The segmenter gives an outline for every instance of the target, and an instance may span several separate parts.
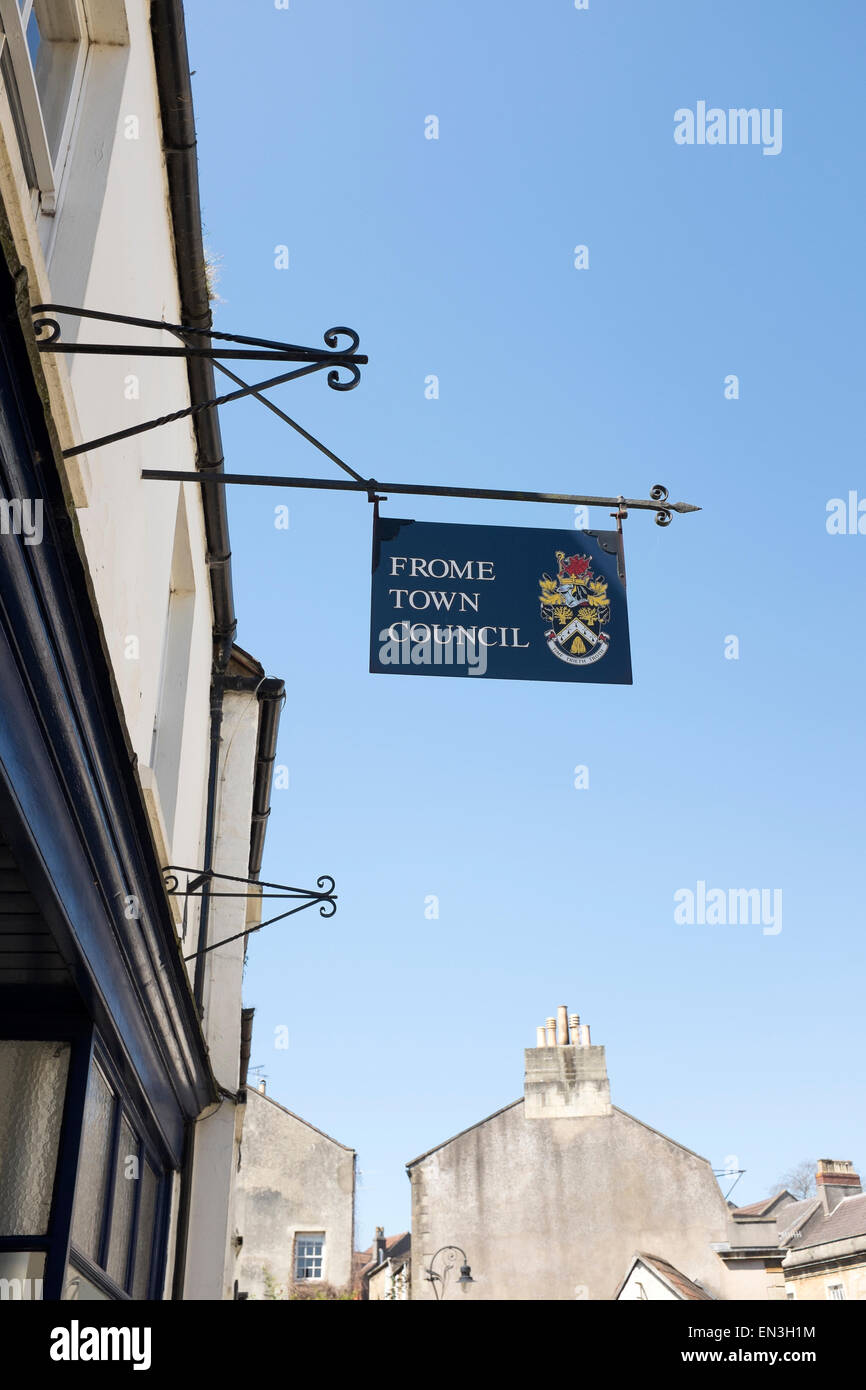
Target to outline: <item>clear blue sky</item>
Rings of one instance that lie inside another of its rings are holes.
[[[864,826],[863,600],[866,535],[828,536],[826,502],[866,486],[863,463],[864,185],[862,74],[866,10],[853,0],[713,0],[519,3],[515,0],[293,0],[287,12],[267,0],[187,0],[206,239],[220,266],[218,328],[313,344],[334,323],[355,327],[371,360],[356,391],[339,396],[319,376],[275,392],[275,400],[363,474],[395,480],[643,496],[654,481],[704,508],[662,530],[640,512],[626,521],[633,688],[368,675],[370,510],[363,495],[229,490],[239,638],[288,689],[278,753],[291,785],[274,793],[263,876],[304,886],[326,871],[336,877],[341,907],[330,923],[309,912],[251,938],[244,999],[256,1009],[253,1054],[274,1097],[360,1153],[359,1237],[409,1226],[408,1160],[521,1095],[524,1048],[559,1002],[579,1012],[606,1048],[614,1103],[722,1166],[731,1154],[746,1171],[735,1196],[754,1201],[801,1157],[866,1158],[863,1100]],[[221,413],[229,469],[340,477],[336,469],[259,405],[237,403]],[[783,151],[675,144],[674,111],[707,105],[783,109]],[[673,894],[696,884],[783,890],[783,927],[675,925]],[[569,528],[569,508],[403,498],[383,510],[424,520]],[[278,503],[291,506],[290,530],[273,526]],[[589,270],[573,269],[575,245],[589,246]],[[575,765],[589,766],[590,789],[573,788]],[[726,375],[740,377],[740,400],[724,399]],[[426,375],[440,376],[440,399],[425,400]],[[426,116],[439,116],[439,141],[424,139]],[[740,660],[724,659],[726,636],[739,637]],[[277,246],[289,246],[289,270],[274,269]],[[288,1025],[290,1049],[274,1049],[277,1026]],[[425,919],[425,898],[439,897],[439,920]]]

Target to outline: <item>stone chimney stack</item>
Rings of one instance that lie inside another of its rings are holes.
[[[385,1259],[386,1247],[386,1241],[384,1227],[376,1226],[375,1235],[372,1248],[372,1260],[374,1264],[378,1265]]]
[[[828,1215],[845,1197],[859,1195],[862,1191],[860,1176],[855,1172],[851,1161],[841,1160],[819,1159],[817,1167],[816,1180],[817,1192],[821,1199],[825,1211]]]
[[[537,1047],[525,1049],[525,1114],[528,1119],[554,1119],[612,1115],[604,1047],[590,1044],[589,1025],[581,1025],[578,1014],[569,1015],[566,1006],[559,1006],[556,1018],[549,1018],[537,1031]]]

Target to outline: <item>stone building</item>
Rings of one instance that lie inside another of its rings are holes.
[[[347,1291],[353,1283],[354,1220],[356,1151],[336,1141],[268,1096],[262,1082],[259,1089],[248,1089],[238,1179],[237,1224],[241,1242],[236,1272],[238,1297],[259,1299],[291,1297],[293,1284],[318,1285]]]
[[[363,1252],[357,1252],[355,1260],[362,1297],[365,1301],[408,1301],[410,1297],[411,1255],[411,1239],[409,1231],[386,1237],[383,1227],[377,1227],[371,1247]]]
[[[412,1299],[432,1299],[436,1294],[426,1274],[439,1247],[460,1246],[471,1268],[472,1281],[446,1290],[446,1297],[488,1300],[609,1300],[618,1295],[639,1251],[647,1253],[712,1298],[766,1299],[784,1297],[774,1221],[733,1216],[707,1160],[611,1104],[604,1048],[591,1043],[589,1028],[563,1007],[538,1032],[536,1047],[525,1050],[525,1096],[407,1164],[412,1187]]]
[[[735,1215],[746,1213],[775,1222],[785,1284],[786,1298],[793,1301],[829,1300],[833,1301],[866,1300],[866,1195],[850,1160],[820,1159],[817,1165],[815,1196],[800,1201],[784,1190],[763,1201],[738,1210]]]

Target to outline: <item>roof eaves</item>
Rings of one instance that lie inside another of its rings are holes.
[[[672,1270],[679,1280],[690,1289],[696,1290],[701,1296],[700,1301],[715,1301],[712,1295],[696,1281],[685,1275],[668,1261],[644,1252],[638,1252],[638,1256],[677,1296],[682,1297],[684,1290],[678,1283],[667,1274],[666,1270]]]

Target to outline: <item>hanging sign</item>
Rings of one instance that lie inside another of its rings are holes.
[[[622,542],[617,531],[581,531],[428,523],[377,516],[374,522],[370,670],[375,673],[632,684]]]

